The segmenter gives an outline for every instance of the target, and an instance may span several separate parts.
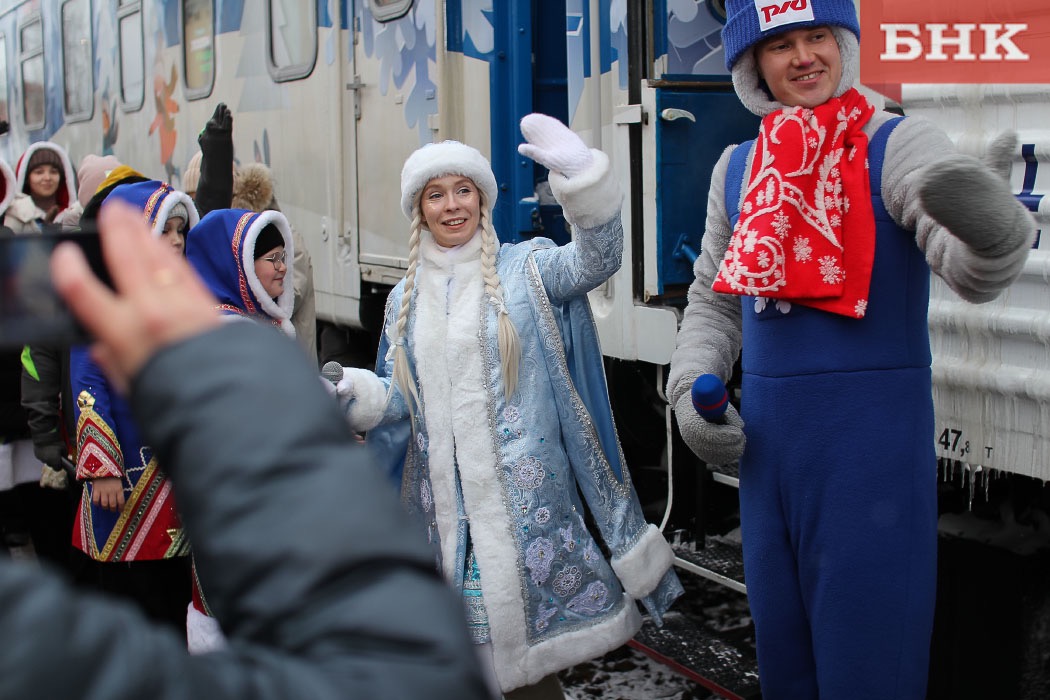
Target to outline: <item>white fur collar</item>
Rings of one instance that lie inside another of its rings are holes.
[[[445,248],[437,244],[431,232],[423,228],[420,233],[420,254],[423,259],[434,266],[443,269],[450,270],[453,266],[480,258],[482,245],[481,229],[479,228],[469,241],[453,248]]]

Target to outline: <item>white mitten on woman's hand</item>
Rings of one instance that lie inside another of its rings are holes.
[[[519,145],[518,152],[568,179],[587,170],[593,164],[593,155],[587,146],[577,134],[557,119],[543,114],[533,113],[522,118],[520,126],[523,135],[527,142]]]

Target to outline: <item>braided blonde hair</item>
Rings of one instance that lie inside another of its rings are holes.
[[[495,266],[495,259],[498,252],[498,240],[491,223],[491,213],[484,193],[479,187],[480,221],[482,233],[481,266],[485,292],[490,302],[496,307],[498,316],[498,344],[505,398],[509,400],[516,391],[521,352],[519,336],[506,307],[502,285]],[[408,317],[418,264],[422,225],[422,214],[417,194],[411,226],[409,246],[409,260],[401,302],[396,325],[393,377],[389,392],[393,392],[395,384],[400,388],[405,399],[414,430],[415,409],[419,406],[419,396],[409,368],[406,347]]]

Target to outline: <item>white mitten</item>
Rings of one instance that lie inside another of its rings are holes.
[[[343,379],[336,384],[336,394],[352,429],[358,432],[364,432],[378,425],[383,416],[387,397],[387,386],[370,370],[352,367],[343,367]]]
[[[521,132],[528,143],[519,144],[518,149],[520,154],[567,178],[571,178],[587,170],[593,164],[593,155],[587,146],[577,134],[557,119],[543,114],[534,113],[524,116],[520,123]]]
[[[737,460],[742,456],[745,447],[744,422],[732,404],[728,404],[723,423],[710,422],[700,417],[693,405],[690,393],[686,391],[675,405],[675,413],[683,439],[694,453],[707,464],[714,466],[727,464]]]

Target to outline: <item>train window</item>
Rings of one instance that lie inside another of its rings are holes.
[[[413,0],[372,0],[371,5],[371,11],[374,18],[380,22],[387,22],[404,16],[413,5]]]
[[[125,112],[135,111],[141,108],[144,102],[144,58],[141,4],[138,0],[120,0],[118,11],[117,10],[120,59],[120,103]]]
[[[21,27],[19,32],[21,45],[20,55],[24,122],[27,129],[39,129],[44,127],[46,119],[44,79],[44,65],[42,23],[40,17],[36,15]]]
[[[7,58],[6,35],[0,33],[0,121],[10,122],[8,110],[8,81]]]
[[[183,51],[185,90],[187,99],[201,99],[209,96],[212,90],[215,76],[214,25],[214,0],[182,0]]]
[[[78,121],[91,119],[93,111],[93,84],[90,0],[66,0],[61,7],[61,23],[63,54],[64,108],[66,121]]]
[[[267,0],[268,30],[267,60],[269,72],[274,80],[279,82],[304,78],[310,74],[316,61],[317,47],[317,31],[316,0]]]

